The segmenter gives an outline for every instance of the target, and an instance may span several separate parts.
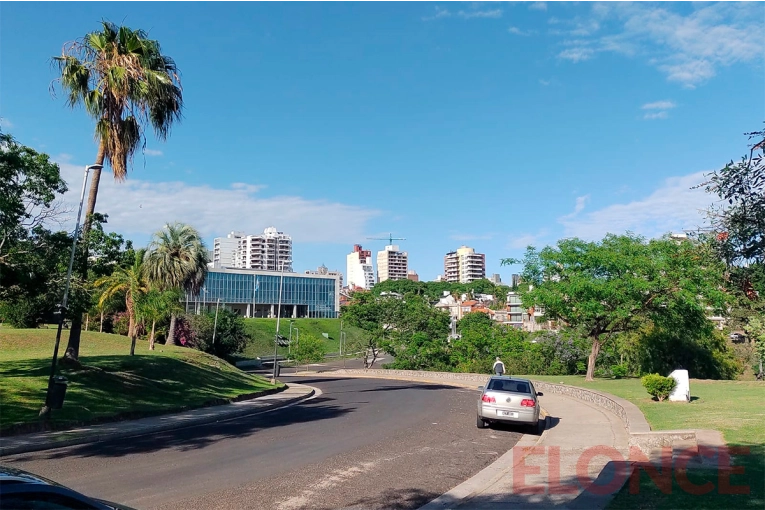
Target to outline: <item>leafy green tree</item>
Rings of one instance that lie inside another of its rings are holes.
[[[215,318],[215,312],[206,312],[198,315],[194,314],[185,314],[179,322],[179,337],[182,344],[220,357],[224,357],[240,352],[245,348],[249,338],[246,332],[244,319],[236,313],[225,308],[218,309],[217,325]],[[303,339],[301,335],[301,343]]]
[[[727,264],[742,267],[765,263],[765,130],[757,132],[747,133],[750,140],[754,140],[748,155],[743,157],[739,163],[730,162],[723,169],[711,173],[707,182],[702,184],[708,192],[717,196],[724,203],[712,206],[709,215],[714,230],[718,233],[717,239],[720,243],[721,253]]]
[[[100,31],[92,32],[80,39],[65,44],[60,56],[53,57],[61,76],[56,80],[66,96],[67,104],[73,108],[82,105],[87,113],[96,122],[95,133],[98,149],[94,164],[109,164],[116,180],[124,180],[133,157],[138,148],[145,145],[144,133],[150,124],[159,140],[166,140],[173,124],[181,119],[183,103],[179,72],[174,61],[162,53],[158,41],[149,39],[146,32],[104,21]],[[88,240],[92,215],[94,214],[101,174],[101,169],[94,169],[85,214],[83,238]],[[78,315],[73,322],[66,352],[75,358],[79,355],[79,346],[82,318]],[[87,279],[88,256],[86,252],[80,266],[81,278]]]
[[[561,320],[571,327],[582,328],[591,342],[591,350],[588,362],[586,380],[593,380],[596,361],[603,345],[620,333],[635,330],[646,317],[654,323],[670,327],[681,316],[686,323],[703,323],[710,305],[714,311],[722,309],[728,297],[719,288],[724,268],[718,259],[692,241],[679,242],[666,238],[646,242],[643,238],[629,234],[620,236],[609,234],[601,242],[587,242],[576,238],[560,240],[555,247],[547,247],[538,252],[532,248],[527,249],[522,277],[531,286],[519,289],[525,307],[544,306],[546,318]],[[505,259],[502,264],[514,264],[520,261]]]
[[[326,353],[326,347],[324,342],[320,339],[310,334],[306,334],[300,336],[300,341],[297,346],[293,351],[293,356],[296,362],[299,364],[315,363],[323,360]]]
[[[759,317],[753,317],[749,319],[748,323],[745,327],[745,330],[750,339],[755,342],[755,350],[759,359],[759,367],[758,378],[762,380],[764,375],[763,370],[763,362],[765,359],[765,322]]]
[[[149,291],[149,283],[145,275],[143,266],[144,250],[139,250],[135,255],[134,263],[129,269],[118,267],[111,275],[103,277],[95,282],[96,287],[103,288],[99,303],[103,305],[116,294],[124,294],[126,307],[129,319],[128,335],[131,339],[131,345],[130,356],[134,355],[136,340],[136,321],[138,314],[138,304],[142,296]]]
[[[66,182],[61,178],[59,166],[49,160],[49,156],[18,143],[11,135],[0,132],[0,271],[7,270],[27,254],[28,250],[12,250],[18,241],[28,239],[31,233],[63,212],[56,202],[56,199],[67,191]]]
[[[203,285],[207,275],[208,269],[207,265],[209,261],[205,245],[196,229],[188,225],[180,223],[169,224],[162,230],[154,234],[148,250],[145,255],[145,271],[150,282],[162,290],[178,289],[194,295],[198,295]],[[171,322],[166,343],[175,345],[175,329],[176,315],[174,311],[171,315]]]

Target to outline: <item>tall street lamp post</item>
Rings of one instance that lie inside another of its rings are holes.
[[[214,323],[214,329],[212,339],[212,343],[214,347],[215,344],[215,340],[217,327],[217,323],[218,313],[220,302],[220,298],[218,298],[217,301],[216,307],[216,311]]]
[[[274,362],[273,375],[272,379],[274,384],[276,382],[278,365],[277,364],[279,330],[280,326],[280,312],[281,308],[282,294],[284,274],[284,269],[286,260],[281,262],[281,271],[278,302],[277,309],[277,320],[275,340]]]
[[[74,232],[69,264],[65,281],[65,288],[61,304],[59,306],[59,322],[57,330],[51,367],[45,403],[40,412],[40,417],[45,417],[49,416],[53,403],[53,393],[57,360],[58,353],[63,326],[67,311],[68,297],[73,266],[79,234],[79,227],[86,188],[90,170],[95,169],[99,170],[103,168],[103,165],[94,164],[85,167],[83,182],[76,223]]]

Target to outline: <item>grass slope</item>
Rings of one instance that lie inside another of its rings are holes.
[[[339,353],[339,347],[341,319],[316,319],[302,318],[304,319],[293,319],[293,346],[298,336],[309,334],[325,341],[327,353]],[[246,331],[252,337],[241,357],[254,358],[258,356],[273,355],[277,319],[261,318],[246,319]],[[346,342],[350,345],[363,334],[362,330],[344,324],[343,330],[346,334]],[[289,338],[290,324],[290,319],[280,319],[280,335]],[[278,354],[287,354],[287,347],[279,347]],[[325,339],[322,334],[327,333],[330,339]],[[298,328],[299,334],[294,329]]]
[[[718,494],[720,474],[717,470],[689,471],[689,480],[697,486],[710,481],[715,488],[710,492],[705,494],[689,494],[678,484],[675,476],[670,494],[663,494],[644,472],[642,473],[639,494],[630,494],[628,483],[610,504],[608,509],[726,509],[730,508],[749,509],[765,509],[765,383],[753,381],[728,381],[690,380],[692,399],[691,403],[656,402],[647,394],[639,379],[597,380],[587,384],[582,376],[529,376],[535,379],[568,384],[606,392],[626,399],[638,406],[654,430],[690,429],[699,428],[720,430],[729,446],[749,448],[750,454],[736,457],[735,464],[744,468],[744,473],[730,475],[731,486],[749,486],[749,494]]]
[[[79,424],[164,413],[220,402],[242,396],[276,389],[264,379],[242,372],[226,362],[202,352],[186,348],[158,345],[155,351],[149,351],[146,342],[138,341],[135,356],[129,356],[130,343],[127,337],[83,331],[80,356],[83,369],[61,368],[59,373],[68,378],[69,384],[63,408],[53,412],[51,426],[58,429]],[[33,430],[38,423],[38,413],[44,401],[55,338],[55,329],[19,330],[2,328],[0,332],[0,401],[2,405],[0,416],[0,432],[4,434]],[[61,350],[65,347],[66,335],[64,331]]]

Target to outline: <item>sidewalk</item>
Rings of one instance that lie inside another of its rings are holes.
[[[315,388],[291,382],[285,391],[234,403],[191,410],[179,413],[111,423],[100,424],[62,431],[27,434],[0,438],[0,457],[114,439],[120,439],[216,422],[265,412],[300,402],[317,394]]]
[[[424,506],[420,510],[472,509],[501,510],[507,509],[578,508],[597,509],[605,506],[623,484],[609,483],[614,477],[614,466],[627,467],[620,462],[609,464],[609,454],[616,460],[628,458],[628,437],[622,422],[610,412],[575,399],[546,393],[539,401],[548,415],[545,432],[539,437],[524,435],[521,441],[493,464],[462,484]],[[599,477],[598,484],[608,490],[584,490]]]

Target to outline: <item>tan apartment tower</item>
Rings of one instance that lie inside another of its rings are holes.
[[[377,252],[377,266],[378,276],[377,281],[380,282],[388,280],[403,280],[408,278],[408,253],[400,251],[398,245],[387,245],[384,250]]]
[[[485,267],[485,254],[476,253],[474,249],[466,246],[462,246],[455,251],[447,253],[444,259],[444,280],[453,283],[469,283],[473,281],[485,278],[486,274]]]

